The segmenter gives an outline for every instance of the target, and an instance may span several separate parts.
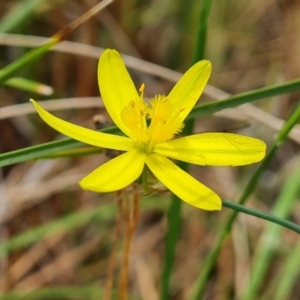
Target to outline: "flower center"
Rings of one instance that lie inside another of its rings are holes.
[[[139,90],[141,94],[139,98],[130,101],[121,111],[121,117],[125,126],[129,128],[131,132],[131,136],[137,143],[138,148],[145,153],[150,153],[152,150],[155,144],[169,140],[182,131],[184,125],[180,117],[180,113],[185,109],[182,109],[177,115],[173,115],[172,106],[167,97],[163,95],[157,95],[150,99],[148,103],[145,103],[143,98],[145,86],[143,83]]]

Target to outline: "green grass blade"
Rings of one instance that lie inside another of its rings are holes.
[[[86,147],[84,147],[67,150],[59,152],[55,152],[54,154],[48,155],[43,157],[43,159],[46,158],[52,159],[66,157],[71,158],[85,156],[89,155],[98,154],[102,153],[102,149],[98,147],[88,146]]]
[[[100,221],[104,222],[110,221],[114,219],[115,213],[115,202],[110,202],[97,207],[91,209],[82,211],[78,211],[67,215],[62,218],[53,221],[35,228],[29,230],[25,232],[13,237],[6,241],[3,241],[0,245],[0,258],[7,254],[11,252],[19,249],[23,247],[27,247],[31,245],[31,244],[51,235],[68,231],[72,230],[80,226],[90,223],[94,221]],[[159,209],[166,212],[167,206],[168,201],[160,201],[160,197],[155,196],[153,199],[155,201],[145,201],[141,203],[141,207],[147,209]]]
[[[39,4],[43,2],[47,2],[44,0],[22,0],[24,1],[19,1],[12,6],[11,10],[4,15],[0,22],[0,33],[5,33],[10,32],[16,28],[20,26],[30,19],[30,17]]]
[[[15,88],[32,93],[34,93],[42,95],[49,96],[53,94],[53,89],[49,86],[30,80],[24,78],[18,77],[14,77],[4,82],[4,85],[7,86]]]
[[[176,197],[172,195],[172,200],[167,212],[168,226],[168,230],[166,239],[165,254],[163,269],[162,273],[161,294],[161,300],[169,299],[169,289],[172,271],[175,258],[175,252],[177,243],[179,236],[181,220],[180,221],[181,213],[181,207],[182,201]]]
[[[167,234],[166,243],[164,265],[162,274],[161,295],[161,300],[165,300],[169,299],[169,290],[173,266],[174,264],[176,248],[177,243],[179,236],[181,219],[181,207],[182,201],[176,196],[172,194],[172,202],[169,208],[167,216],[168,218],[168,230]],[[198,34],[196,38],[196,43],[194,48],[194,52],[192,60],[192,64],[204,58],[203,56],[205,51],[207,23],[211,5],[211,0],[204,0],[202,8],[200,15],[199,26]],[[189,135],[193,133],[194,125],[194,119],[189,119],[186,123],[183,132],[184,135]],[[183,170],[188,171],[188,163],[181,162],[178,164]]]
[[[300,234],[300,226],[295,223],[294,223],[283,218],[278,217],[278,216],[266,213],[249,208],[237,203],[231,202],[227,200],[222,200],[223,204],[223,206],[231,209],[238,212],[242,212],[246,214],[254,216],[271,222],[275,224],[280,225],[287,228]]]
[[[28,52],[17,60],[8,65],[1,70],[0,75],[0,84],[1,84],[16,74],[26,66],[34,62],[46,53],[55,45],[61,41],[71,32],[94,15],[103,9],[114,0],[103,0],[94,6],[88,11],[84,14],[68,25],[62,29],[57,33],[50,38],[41,46]]]
[[[274,224],[269,224],[265,231],[262,235],[255,256],[254,263],[252,268],[250,281],[250,285],[248,290],[242,298],[242,300],[247,300],[258,299],[258,292],[260,288],[264,281],[264,277],[266,274],[272,258],[276,251],[278,245],[280,241],[280,235],[282,234],[283,228],[279,226],[275,226]],[[293,204],[297,199],[298,194],[300,190],[300,164],[295,172],[287,179],[285,184],[277,200],[272,213],[278,217],[283,218],[287,218],[290,212],[293,208]]]
[[[187,118],[187,120],[219,111],[226,108],[237,106],[240,104],[253,102],[270,96],[275,96],[280,94],[294,91],[300,89],[300,78],[299,80],[289,81],[284,84],[272,86],[250,92],[240,94],[229,98],[225,100],[195,106],[190,114]],[[56,151],[62,151],[71,149],[82,146],[83,144],[70,139],[65,139],[58,142],[52,142],[37,146],[27,148],[6,153],[0,155],[0,167],[35,159],[45,156],[50,155]],[[112,127],[109,131],[103,130],[105,132],[115,133],[120,131],[116,127]]]
[[[110,204],[102,205],[99,207],[84,211],[79,211],[62,218],[30,230],[17,236],[10,239],[4,242],[0,246],[0,257],[1,257],[14,250],[16,250],[29,245],[44,238],[45,237],[59,232],[59,233],[74,229],[85,224],[89,223],[93,220],[97,219],[104,220],[111,219],[114,212],[112,206],[113,203]]]
[[[204,1],[203,2],[203,6],[200,14],[198,31],[195,45],[193,55],[192,62],[193,64],[205,58],[205,52],[207,36],[207,28],[208,20],[211,8],[212,1],[210,0],[206,0]]]
[[[209,115],[219,111],[223,109],[235,107],[246,103],[255,102],[255,101],[288,93],[296,91],[300,89],[300,79],[294,79],[296,80],[289,81],[282,84],[268,86],[236,95],[230,97],[225,100],[207,103],[202,105],[198,105],[194,107],[189,116],[191,118],[195,118],[204,115]]]
[[[197,279],[195,284],[194,289],[190,298],[192,300],[202,299],[204,295],[206,285],[213,267],[214,266],[220,252],[222,245],[226,238],[230,233],[233,224],[238,214],[238,211],[234,211],[227,221],[222,227],[211,250],[204,262],[202,267],[202,271],[200,275]],[[273,145],[263,161],[261,163],[249,182],[238,202],[238,204],[244,204],[248,197],[252,192],[256,186],[259,179],[265,169],[271,160],[274,156],[281,144],[288,135],[288,133],[295,125],[300,116],[300,104],[298,106],[282,127],[277,136]]]
[[[42,144],[40,145],[28,147],[20,150],[13,151],[6,153],[0,155],[0,167],[22,162],[38,159],[55,155],[65,151],[70,150],[81,147],[86,145],[82,143],[69,138],[61,140]],[[115,127],[112,127],[101,130],[102,132],[111,133],[117,133],[118,129]]]
[[[42,46],[35,49],[31,50],[15,61],[3,68],[2,69],[0,73],[0,84],[2,84],[7,80],[14,76],[25,67],[31,64],[47,53],[53,46],[59,42],[60,42],[60,39],[56,36],[51,38],[43,45]]]
[[[293,286],[297,284],[299,276],[300,254],[299,256],[300,250],[300,240],[293,248],[290,253],[286,259],[282,261],[282,269],[277,272],[276,277],[273,282],[275,282],[271,286],[269,291],[273,294],[269,299],[278,300],[282,300],[289,299],[289,295],[292,291]],[[287,276],[282,276],[283,273]],[[264,299],[267,299],[265,296]]]

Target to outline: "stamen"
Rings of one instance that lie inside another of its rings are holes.
[[[131,137],[135,139],[139,144],[143,143],[147,138],[147,126],[145,116],[145,110],[147,109],[143,101],[139,101],[141,100],[139,99],[135,100],[130,100],[124,108],[122,109],[121,114],[121,118],[125,126],[129,129],[130,129],[132,135]]]
[[[139,91],[142,95],[143,94],[145,89],[145,85],[146,84],[142,83],[139,89]]]
[[[148,148],[151,149],[157,143],[169,140],[173,138],[177,133],[181,132],[183,127],[182,120],[172,115],[172,104],[169,102],[167,97],[162,95],[157,95],[149,101],[149,106],[148,113],[151,120],[150,126],[148,128],[148,135],[150,139]],[[177,117],[179,114],[177,112]],[[181,109],[184,110],[185,108]]]
[[[135,108],[135,103],[132,99],[129,103],[129,105],[133,108]]]

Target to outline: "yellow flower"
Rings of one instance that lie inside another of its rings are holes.
[[[69,123],[54,116],[49,113],[33,100],[31,100],[40,116],[49,125],[61,133],[79,141],[95,146],[124,151],[125,153],[105,163],[83,178],[79,183],[83,189],[99,192],[110,192],[122,189],[136,180],[141,174],[146,164],[155,176],[171,191],[184,201],[198,208],[209,210],[221,210],[221,199],[217,194],[181,169],[167,157],[199,165],[228,166],[237,166],[250,164],[262,160],[265,155],[266,145],[261,141],[254,138],[228,133],[204,133],[173,139],[175,135],[182,130],[184,120],[190,112],[201,94],[207,82],[211,72],[211,65],[209,61],[204,60],[195,64],[185,73],[167,96],[157,95],[147,103],[143,100],[144,85],[137,91],[126,69],[121,57],[117,51],[108,49],[100,57],[98,69],[98,78],[101,95],[105,106],[113,121],[126,136],[108,134],[91,130]]]

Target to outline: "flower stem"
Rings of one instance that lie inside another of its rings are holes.
[[[151,188],[149,187],[148,182],[148,168],[145,164],[142,174],[142,183],[144,190],[147,195],[152,193],[153,192]]]
[[[129,270],[130,250],[134,233],[138,223],[139,211],[139,205],[140,195],[137,187],[134,183],[133,188],[133,194],[132,199],[124,194],[124,208],[126,228],[124,240],[123,256],[122,261],[122,265],[120,273],[119,282],[119,295],[118,299],[123,300],[128,300],[129,276]]]
[[[119,275],[118,300],[127,300],[128,298],[128,266],[129,256],[130,238],[129,229],[130,215],[129,200],[127,195],[123,193],[122,201],[124,213],[123,217],[125,218],[126,229],[125,232],[123,249],[123,253],[122,258],[121,267]]]
[[[109,262],[107,275],[103,300],[109,300],[111,299],[111,295],[113,282],[113,277],[116,261],[116,255],[118,246],[118,242],[120,237],[121,222],[123,206],[122,201],[123,201],[122,196],[122,190],[117,192],[117,205],[116,222],[113,237],[113,245],[111,253],[110,261]]]

